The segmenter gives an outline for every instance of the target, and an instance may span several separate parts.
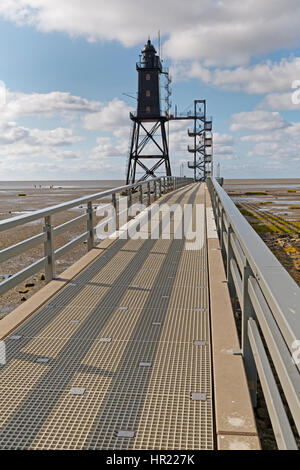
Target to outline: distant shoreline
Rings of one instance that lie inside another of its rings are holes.
[[[61,189],[81,189],[85,188],[88,189],[109,188],[126,185],[124,180],[60,180],[52,180],[32,180],[14,181],[16,180],[8,181],[0,181],[0,191],[3,190],[37,189],[44,188],[42,189],[53,187],[54,190]]]
[[[277,181],[279,182],[283,182],[287,183],[288,182],[295,183],[293,182],[298,183],[300,184],[300,178],[246,178],[234,179],[224,178],[224,181],[227,182],[235,182],[235,181],[239,183],[242,182],[254,182],[258,181],[260,182],[264,181],[269,182],[273,182]]]

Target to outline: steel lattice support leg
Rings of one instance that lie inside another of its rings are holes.
[[[138,181],[143,181],[150,177],[156,177],[158,168],[164,165],[166,176],[171,176],[171,170],[167,137],[165,126],[165,119],[160,119],[154,123],[150,130],[147,129],[146,124],[142,121],[135,121],[133,128],[128,162],[126,184],[132,184]],[[142,168],[144,173],[140,178],[136,179],[136,173],[137,165]],[[147,147],[150,143],[157,153],[153,154],[153,152],[147,151]],[[150,166],[145,163],[147,159],[151,161],[155,160],[155,163]],[[161,142],[158,142],[157,134],[160,130]]]

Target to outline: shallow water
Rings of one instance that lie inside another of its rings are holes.
[[[43,180],[38,181],[0,181],[0,191],[10,189],[18,189],[16,190],[25,189],[48,189],[53,185],[54,190],[61,189],[81,189],[85,188],[90,189],[95,188],[96,190],[100,188],[110,188],[125,185],[124,180],[72,180],[68,181],[64,180]]]
[[[228,184],[224,183],[224,186],[228,188],[235,189],[243,189],[246,193],[248,189],[252,191],[256,189],[264,190],[269,189],[283,189],[287,188],[287,190],[290,189],[299,189],[300,191],[300,184],[290,184],[286,183],[280,184],[248,184],[244,185],[234,184]]]

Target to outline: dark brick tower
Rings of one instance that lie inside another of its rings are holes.
[[[132,136],[131,141],[127,169],[127,178],[126,183],[128,184],[147,179],[149,177],[156,177],[158,168],[164,165],[164,172],[167,177],[171,175],[168,146],[165,125],[169,118],[167,115],[162,115],[160,104],[160,77],[163,72],[161,61],[154,47],[149,39],[142,51],[141,61],[136,65],[138,73],[138,105],[136,114],[131,113],[130,117],[133,122]],[[137,166],[142,170],[142,174],[137,178]],[[146,164],[147,160],[152,163]]]

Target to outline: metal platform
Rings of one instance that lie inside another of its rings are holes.
[[[185,240],[177,240],[172,235],[170,240],[118,240],[23,325],[16,330],[6,341],[8,361],[6,365],[1,367],[0,384],[2,403],[0,414],[0,449],[210,449],[214,447],[211,356],[206,245],[200,250],[186,251]],[[164,202],[182,204],[200,202],[204,203],[204,188],[196,184],[167,195]]]

